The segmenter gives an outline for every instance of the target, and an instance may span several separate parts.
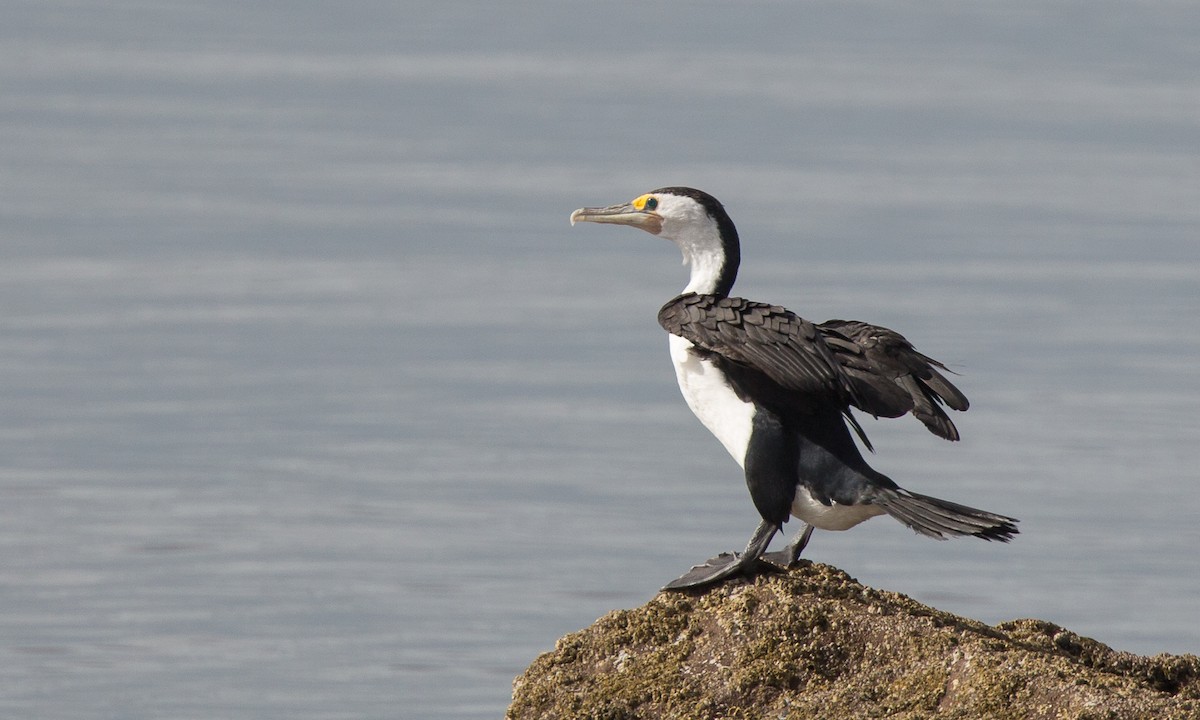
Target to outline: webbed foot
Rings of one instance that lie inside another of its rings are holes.
[[[784,549],[776,552],[766,553],[762,556],[762,560],[781,570],[787,570],[795,567],[813,532],[813,526],[807,524],[804,530]]]
[[[779,527],[764,520],[760,523],[743,553],[723,553],[699,565],[695,566],[688,572],[664,586],[663,590],[679,590],[697,587],[718,582],[739,574],[749,576],[773,569],[773,566],[762,561],[763,552]]]
[[[775,565],[764,561],[763,557],[749,557],[745,554],[726,552],[712,558],[699,565],[694,566],[688,572],[664,586],[662,590],[679,590],[697,587],[718,582],[737,575],[751,576],[778,570]]]

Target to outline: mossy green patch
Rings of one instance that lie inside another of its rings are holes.
[[[704,591],[659,595],[641,608],[610,613],[583,631],[562,637],[553,651],[540,656],[514,684],[514,698],[507,715],[509,719],[574,718],[621,720],[628,718],[732,719],[741,718],[1035,718],[1200,718],[1200,659],[1190,655],[1146,658],[1113,651],[1101,643],[1038,620],[1018,620],[992,627],[931,608],[900,594],[867,588],[834,567],[806,563],[788,573],[728,583]]]

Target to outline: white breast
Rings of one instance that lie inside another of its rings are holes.
[[[688,406],[707,429],[716,437],[739,464],[744,467],[745,456],[752,430],[752,422],[756,409],[752,403],[742,401],[731,388],[725,376],[712,361],[700,358],[691,350],[694,346],[690,341],[675,335],[669,335],[669,346],[680,390]]]

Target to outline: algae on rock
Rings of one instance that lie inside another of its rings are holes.
[[[514,684],[514,698],[507,715],[508,720],[663,718],[695,720],[722,718],[998,718],[1003,719],[1200,718],[1200,659],[1193,655],[1142,657],[1120,652],[1041,620],[1016,620],[993,627],[931,608],[900,594],[868,588],[831,566],[805,563],[791,572],[735,582],[685,594],[661,594],[639,609],[611,612],[586,629],[560,638],[553,651],[541,655]]]

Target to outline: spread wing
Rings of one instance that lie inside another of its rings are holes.
[[[658,321],[668,332],[685,338],[701,349],[718,354],[730,362],[756,370],[781,387],[822,400],[851,405],[874,416],[898,417],[911,412],[934,433],[949,440],[958,440],[958,431],[939,405],[965,411],[968,400],[937,370],[945,367],[915,350],[905,338],[891,330],[859,322],[834,320],[816,325],[783,308],[738,298],[684,294],[667,303],[659,312]]]
[[[942,404],[960,412],[968,409],[969,401],[940,371],[947,371],[943,364],[917,351],[909,341],[894,330],[857,321],[830,320],[818,326],[826,342],[833,350],[840,364],[851,377],[858,394],[878,411],[872,414],[894,417],[910,412],[935,434],[948,440],[959,440],[957,428],[944,411]],[[873,408],[858,406],[871,413]]]
[[[704,350],[717,354],[738,365],[755,369],[783,388],[848,403],[853,393],[850,380],[824,340],[818,327],[781,307],[731,297],[685,294],[674,299],[661,309],[658,316],[659,322],[668,332],[685,338]]]

